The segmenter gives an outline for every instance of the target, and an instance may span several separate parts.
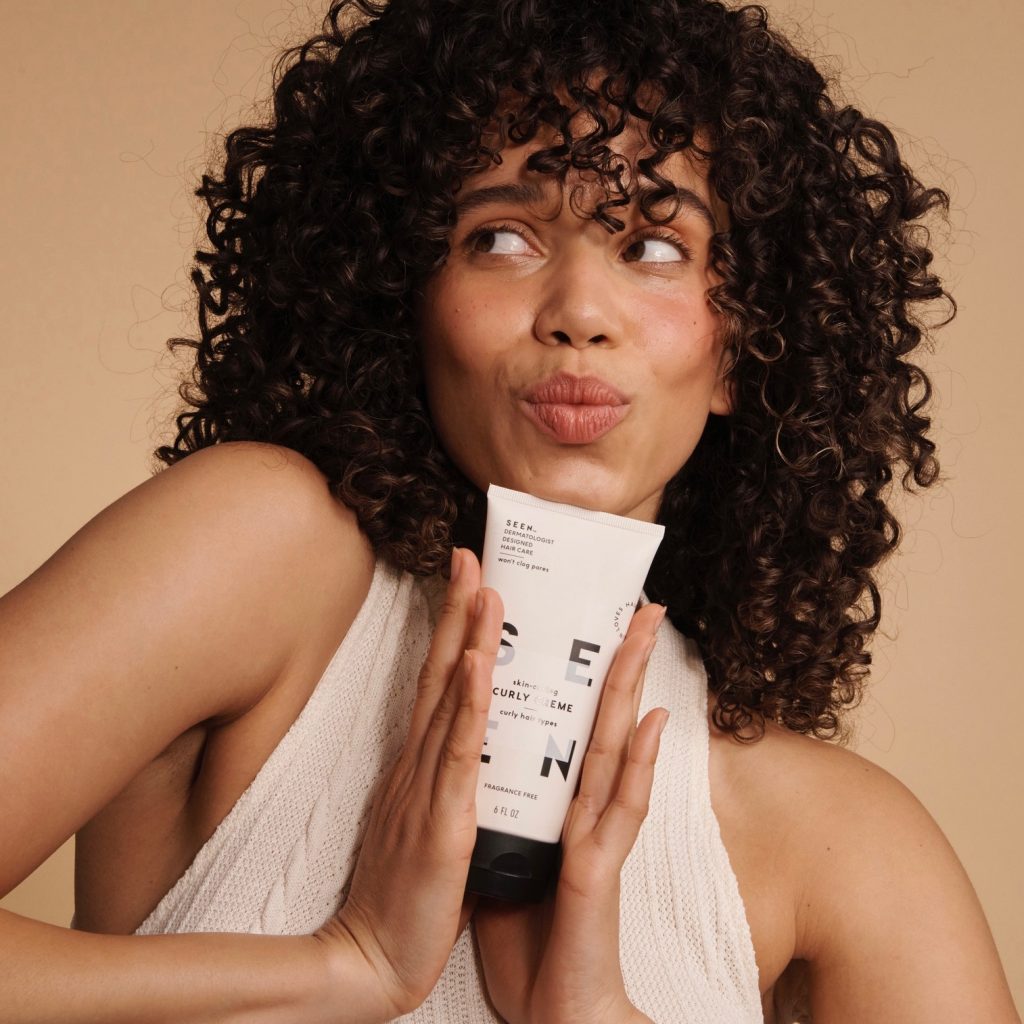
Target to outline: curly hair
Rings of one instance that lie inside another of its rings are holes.
[[[773,27],[761,5],[730,8],[715,0],[606,0],[597,19],[590,0],[342,0],[331,5],[319,34],[284,53],[275,68],[272,118],[228,133],[222,170],[201,177],[209,248],[195,255],[200,337],[167,342],[196,350],[173,440],[153,453],[166,466],[219,441],[258,440],[295,448],[321,467],[335,496],[354,510],[376,553],[413,574],[445,573],[453,544],[481,551],[486,497],[446,455],[433,430],[417,356],[416,296],[447,257],[457,191],[465,178],[495,162],[503,144],[526,142],[553,128],[560,142],[531,154],[526,167],[563,178],[570,168],[587,169],[604,185],[605,197],[590,214],[612,232],[623,229],[613,210],[630,200],[619,157],[606,145],[632,117],[644,123],[654,154],[636,164],[660,189],[644,197],[652,207],[671,192],[656,168],[669,154],[689,147],[708,163],[708,181],[729,210],[729,227],[712,238],[710,264],[720,282],[708,290],[729,348],[733,408],[729,416],[710,415],[696,450],[665,487],[658,518],[667,531],[645,585],[650,598],[666,605],[672,623],[698,643],[716,699],[715,727],[751,742],[763,736],[766,719],[822,739],[849,740],[845,710],[859,702],[872,657],[866,645],[880,621],[881,601],[874,570],[898,545],[901,529],[886,500],[897,466],[904,490],[931,485],[940,475],[924,409],[932,394],[927,374],[906,358],[930,333],[916,307],[943,297],[954,317],[957,305],[932,272],[926,213],[950,205],[944,190],[924,187],[905,165],[889,128],[828,96],[829,81]],[[596,127],[574,138],[569,121],[577,111],[589,112]]]

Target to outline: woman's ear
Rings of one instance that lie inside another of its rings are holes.
[[[724,416],[730,414],[735,407],[735,380],[728,376],[734,362],[734,353],[732,347],[723,343],[716,381],[711,398],[710,413]]]

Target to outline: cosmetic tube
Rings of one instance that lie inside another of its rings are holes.
[[[665,531],[662,525],[561,503],[490,484],[480,584],[497,590],[505,606],[502,634],[492,679],[492,693],[476,795],[478,830],[466,889],[471,892],[517,902],[540,900],[558,870],[562,827],[576,788],[608,669],[639,603],[645,580]]]

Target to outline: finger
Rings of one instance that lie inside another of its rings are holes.
[[[607,806],[616,791],[636,722],[634,707],[637,691],[642,688],[642,682],[654,640],[647,634],[639,633],[627,636],[620,647],[606,679],[591,740],[584,759],[577,801],[583,828],[588,831]]]
[[[466,651],[481,650],[488,645],[482,638],[496,627],[500,631],[500,621],[495,627],[493,606],[488,597],[488,593],[495,594],[493,590],[481,587],[474,598],[474,613],[464,640],[464,644],[444,691],[436,703],[427,725],[421,748],[420,759],[436,766],[436,759],[463,699],[467,669],[472,668],[472,659],[466,660]]]
[[[631,634],[634,628],[641,632],[657,637],[660,633],[660,626],[665,616],[666,606],[655,603],[649,603],[634,614],[627,629],[627,637]],[[633,722],[635,723],[639,714],[643,690],[643,679],[640,686],[635,689],[633,699]]]
[[[457,548],[454,553],[460,569],[457,579],[451,579],[417,683],[417,694],[412,713],[406,749],[418,757],[425,733],[438,705],[447,689],[466,648],[480,580],[480,566],[475,554],[467,548]]]
[[[661,624],[665,617],[667,609],[664,605],[653,604],[645,607],[642,612],[649,608],[655,609],[644,621],[644,631],[656,637],[661,636]],[[644,686],[646,676],[634,692],[633,701],[632,720],[635,724],[638,719]]]
[[[636,632],[642,632],[653,636],[657,632],[665,613],[665,606],[657,603],[650,603],[635,612],[631,619],[627,629],[626,638]]]
[[[423,781],[432,783],[429,801],[431,815],[442,819],[475,813],[475,800],[481,753],[486,733],[491,693],[490,680],[491,673],[480,651],[467,649],[460,669],[459,704],[447,730],[441,720],[432,724],[424,743],[423,758],[420,768]]]
[[[635,843],[641,826],[648,813],[656,760],[660,746],[661,733],[668,718],[668,709],[657,708],[647,714],[636,730],[616,792],[593,831],[593,841],[619,864],[623,863]]]
[[[471,627],[468,647],[449,688],[439,704],[424,740],[421,757],[424,772],[434,771],[429,777],[432,783],[432,805],[440,809],[461,811],[475,804],[476,784],[491,698],[493,671],[499,645],[504,607],[497,592],[490,588],[480,588],[482,606]]]

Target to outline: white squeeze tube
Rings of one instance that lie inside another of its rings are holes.
[[[490,484],[480,584],[497,590],[505,605],[502,635],[493,675],[491,703],[476,795],[478,831],[467,883],[468,891],[512,901],[538,901],[557,870],[562,828],[576,788],[606,675],[639,601],[649,569],[664,534],[665,526],[561,503]]]

